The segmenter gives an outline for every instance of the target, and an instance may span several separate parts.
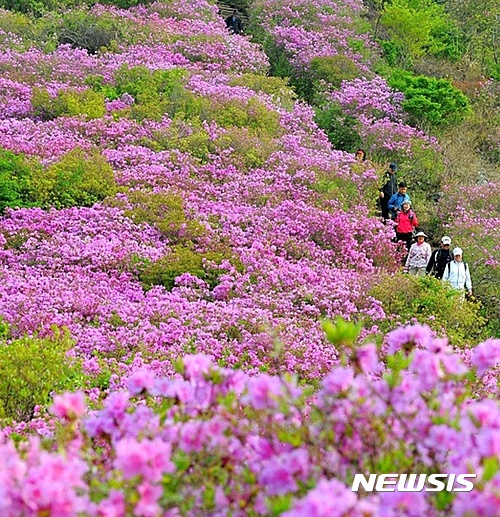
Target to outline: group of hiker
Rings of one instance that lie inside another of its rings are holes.
[[[395,241],[403,244],[406,254],[404,260],[404,272],[417,276],[424,276],[429,274],[472,296],[472,284],[468,264],[463,261],[463,251],[460,247],[456,247],[451,251],[451,238],[447,236],[442,237],[439,248],[432,251],[430,244],[426,241],[427,235],[422,231],[417,231],[419,224],[417,216],[413,210],[411,200],[407,192],[408,187],[404,181],[398,182],[396,177],[397,167],[396,163],[390,163],[384,176],[382,185],[379,190],[379,203],[384,221],[393,221],[395,230]],[[366,153],[360,148],[355,155],[357,160],[364,161]],[[412,243],[414,236],[417,242]]]

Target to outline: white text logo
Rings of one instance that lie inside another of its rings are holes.
[[[401,474],[391,474],[376,475],[378,474],[369,474],[368,479],[362,474],[355,474],[351,490],[357,493],[361,485],[366,492],[378,491],[376,492],[393,492],[397,490],[399,492],[440,492],[444,491],[453,492],[470,492],[474,487],[473,483],[467,479],[476,479],[476,474]]]

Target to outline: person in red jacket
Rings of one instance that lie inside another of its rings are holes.
[[[416,214],[411,209],[411,201],[405,200],[402,205],[402,209],[398,212],[395,220],[396,226],[396,235],[397,241],[404,241],[408,252],[410,248],[412,240],[413,228],[418,227],[418,220]]]

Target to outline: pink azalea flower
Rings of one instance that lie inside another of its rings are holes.
[[[54,402],[50,409],[52,413],[59,418],[66,420],[75,420],[84,414],[86,410],[85,399],[84,393],[79,391],[71,393],[69,392],[59,395],[54,395]]]

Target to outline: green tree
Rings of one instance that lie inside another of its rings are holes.
[[[438,79],[421,75],[416,76],[408,72],[396,71],[388,80],[389,86],[405,93],[405,99],[402,104],[409,117],[409,123],[422,129],[437,128],[460,122],[472,111],[466,96],[446,79]]]
[[[500,77],[500,2],[496,0],[455,0],[447,0],[445,5],[446,11],[460,29],[462,34],[462,40],[468,60],[479,63],[484,71],[494,76],[498,81]]]
[[[452,22],[445,12],[444,7],[433,0],[392,0],[392,2],[383,4],[383,11],[380,20],[380,24],[386,31],[389,39],[396,48],[400,60],[399,65],[406,67],[410,66],[414,60],[422,57],[427,54],[438,55],[444,52],[450,43],[448,35],[452,29]]]

